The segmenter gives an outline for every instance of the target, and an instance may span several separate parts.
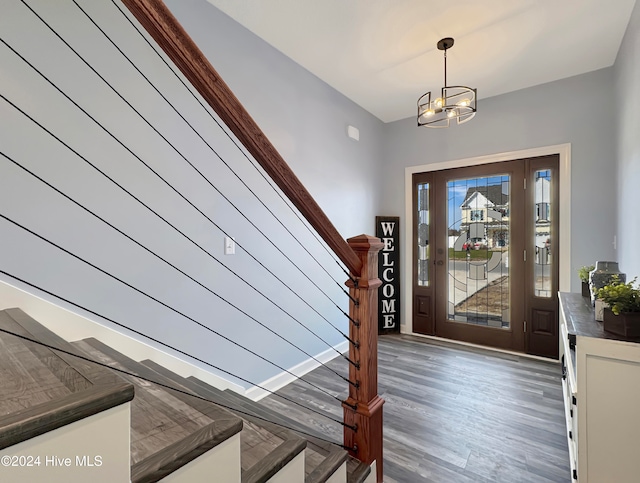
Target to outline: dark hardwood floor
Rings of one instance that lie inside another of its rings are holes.
[[[384,470],[386,483],[442,482],[447,483],[480,483],[484,482],[529,483],[570,482],[569,460],[565,430],[559,365],[552,363],[403,335],[379,337],[379,393],[386,401],[384,408]],[[342,410],[337,402],[301,381],[297,381],[278,391],[282,395],[342,420]],[[333,441],[342,442],[342,427],[279,398],[271,396],[260,401],[264,405],[302,421],[308,421]],[[320,368],[304,377],[343,399],[346,394],[346,385],[325,368]],[[343,373],[347,372],[347,361],[337,357],[328,366]]]

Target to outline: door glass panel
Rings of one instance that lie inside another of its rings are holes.
[[[551,222],[551,170],[540,170],[535,172],[534,224],[535,248],[534,271],[534,295],[538,297],[550,298],[552,295],[552,284]]]
[[[452,180],[447,183],[448,257],[447,255],[448,278],[448,318],[454,321],[500,328],[510,328],[509,273],[508,267],[509,249],[509,209],[510,175],[498,175],[486,177]]]
[[[418,225],[417,234],[418,237],[417,242],[418,251],[417,249],[418,278],[417,283],[420,286],[430,286],[430,266],[429,262],[430,258],[429,249],[429,183],[417,184],[417,221]]]

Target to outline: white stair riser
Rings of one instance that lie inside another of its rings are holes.
[[[59,481],[67,483],[109,483],[130,481],[130,403],[123,404],[1,450],[2,464],[0,471],[2,483],[13,483]],[[40,465],[28,466],[7,466],[7,455],[11,459],[17,459],[17,464],[32,463]]]
[[[345,461],[330,477],[325,483],[347,483],[347,466]]]
[[[377,481],[377,472],[376,461],[374,461],[371,465],[371,471],[368,476],[365,480],[364,483],[376,483]]]
[[[240,483],[241,479],[240,450],[240,434],[238,433],[233,436],[161,480],[164,483],[192,483],[213,481],[221,483]]]
[[[268,483],[304,483],[305,479],[305,450],[300,453],[276,474],[268,480]]]

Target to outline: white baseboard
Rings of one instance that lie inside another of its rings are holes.
[[[285,371],[266,380],[259,385],[263,388],[255,386],[239,393],[254,401],[258,401],[263,398],[285,386],[315,369],[319,367],[321,363],[324,364],[338,356],[337,351],[342,354],[348,350],[348,341],[345,341],[329,349],[328,349],[316,356],[317,360],[309,359],[298,364],[288,370],[295,375],[295,377]]]
[[[94,315],[82,314],[81,310],[60,300],[52,301],[47,294],[33,294],[37,291],[30,287],[22,287],[21,283],[7,277],[0,276],[0,310],[16,307],[21,309],[40,323],[64,339],[70,342],[90,337],[94,337],[130,358],[138,361],[149,359],[184,377],[193,376],[219,389],[229,389],[243,394],[245,389],[238,385],[157,348],[119,332],[102,324]]]

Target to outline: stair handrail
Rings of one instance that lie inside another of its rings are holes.
[[[289,166],[184,29],[161,0],[122,0],[124,4],[174,63],[260,165],[345,265],[354,276],[359,276],[363,265],[360,260]]]
[[[350,387],[348,400],[343,403],[345,424],[344,442],[352,456],[368,464],[376,462],[377,481],[382,483],[383,473],[382,446],[382,406],[385,402],[377,393],[377,288],[381,283],[377,276],[378,254],[383,245],[378,238],[362,235],[345,240],[272,144],[162,0],[120,0],[129,10],[270,177],[345,265],[349,271],[350,314],[351,318],[349,337],[355,344],[350,344],[350,358],[358,361],[357,367],[349,366],[349,379],[358,383],[356,387]]]

